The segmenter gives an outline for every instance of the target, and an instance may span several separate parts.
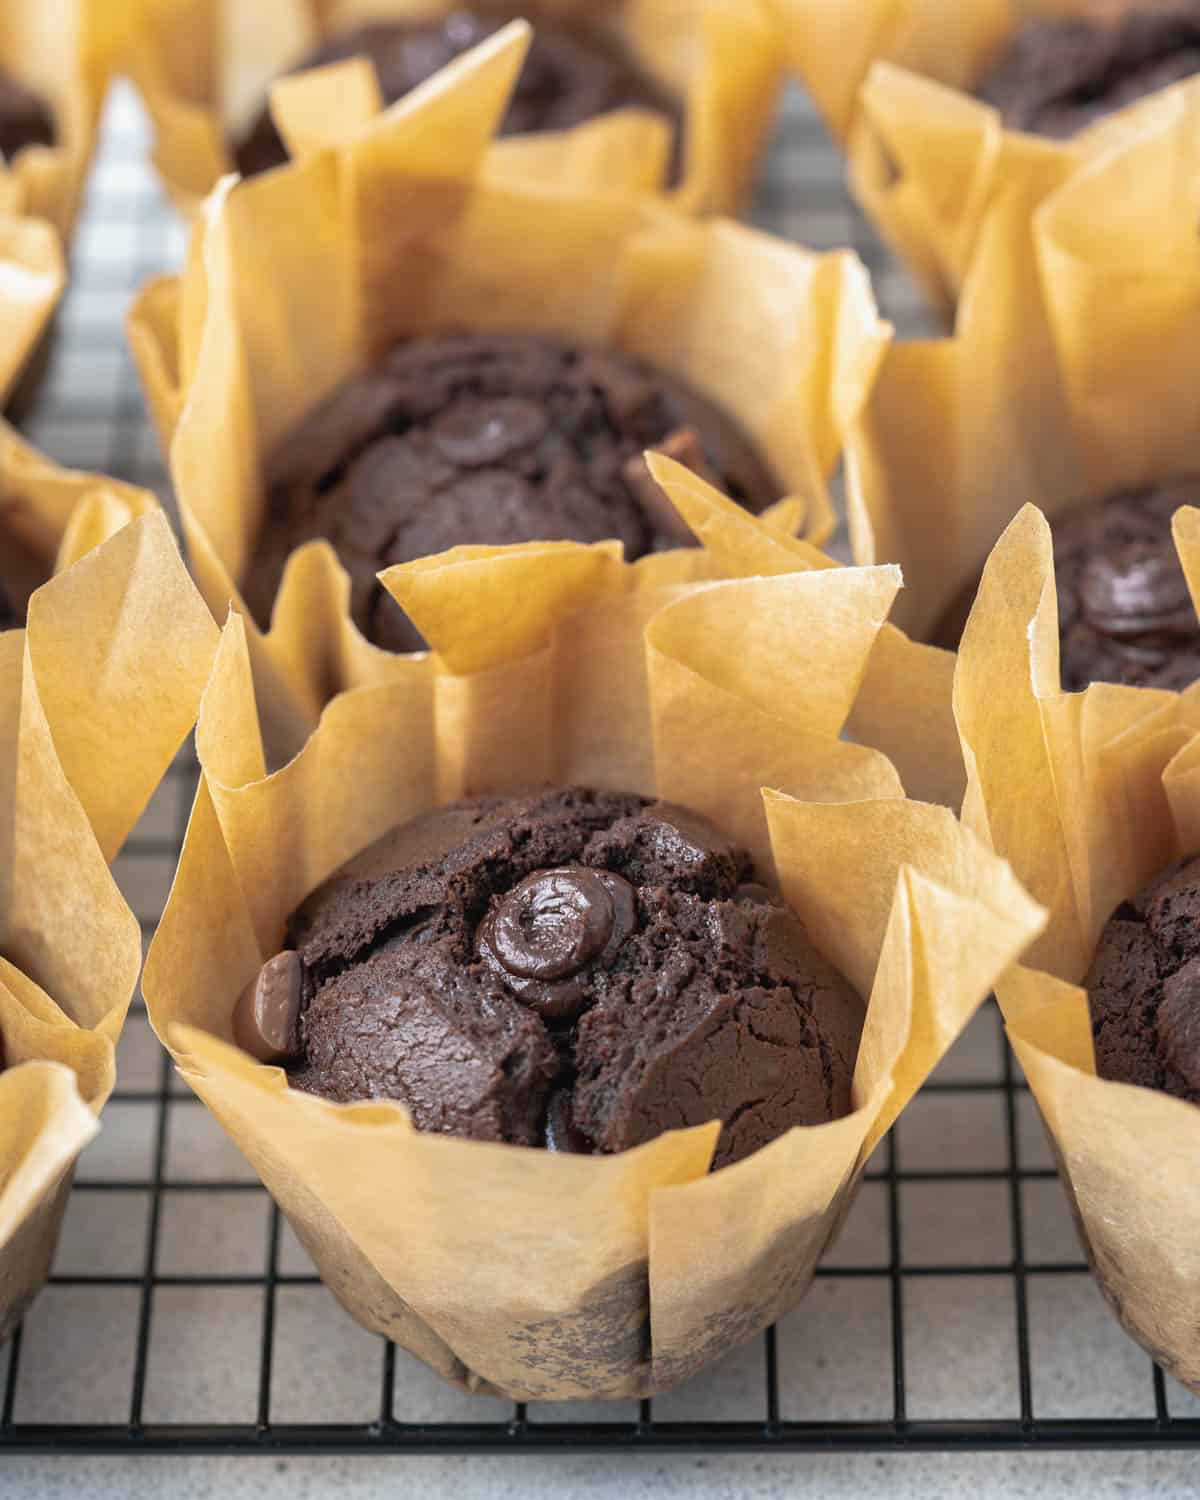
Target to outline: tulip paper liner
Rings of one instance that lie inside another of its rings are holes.
[[[1164,90],[1111,115],[1066,142],[1003,128],[999,113],[970,94],[1026,17],[1128,9],[1128,0],[822,0],[773,0],[788,57],[846,152],[852,187],[861,206],[922,286],[936,309],[950,316],[971,270],[985,220],[993,204],[1011,188],[1026,196],[1104,156],[1114,143],[1137,133],[1177,88]]]
[[[895,766],[910,797],[959,809],[965,787],[965,773],[952,707],[954,654],[915,642],[889,622],[880,629],[845,727],[850,738],[883,752]],[[717,578],[771,577],[793,572],[836,567],[834,560],[769,519],[751,515],[684,467],[660,454],[647,455],[653,476],[706,551]]]
[[[851,254],[816,255],[726,221],[695,222],[627,196],[523,187],[487,176],[488,144],[523,59],[529,29],[516,22],[365,128],[353,141],[314,152],[304,162],[215,194],[182,277],[149,284],[135,304],[130,329],[142,379],[171,465],[196,579],[220,620],[251,557],[263,516],[262,469],[264,458],[324,395],[398,338],[451,329],[552,331],[586,344],[608,343],[687,380],[729,412],[757,442],[784,489],[804,503],[806,536],[820,542],[833,526],[828,481],[846,431],[861,409],[891,331],[878,318],[864,267]],[[310,138],[322,120],[320,84],[297,79],[287,92],[288,118]],[[378,673],[380,653],[356,635],[348,648],[363,674]],[[308,316],[316,290],[322,300],[322,319]]]
[[[55,118],[56,145],[23,147],[10,162],[0,161],[0,218],[45,220],[65,242],[69,241],[78,213],[96,143],[102,107],[124,33],[126,0],[5,0],[0,17],[0,66],[47,101]]]
[[[1011,1038],[1053,1142],[1090,1261],[1105,1294],[1128,1331],[1177,1379],[1200,1391],[1200,1201],[1194,1167],[1200,1153],[1200,1108],[1156,1091],[1101,1079],[1096,1074],[1087,997],[1081,988],[1101,931],[1115,908],[1177,857],[1200,850],[1200,697],[1194,688],[1182,694],[1101,684],[1073,696],[1059,690],[1057,605],[1049,530],[1040,513],[1028,506],[1012,523],[989,562],[958,658],[954,704],[969,776],[963,819],[1006,858],[1050,913],[1045,932],[1027,955],[1027,964],[1000,979],[996,988]],[[1184,508],[1175,516],[1174,536],[1195,601],[1200,587],[1200,511]]]
[[[7,0],[0,12],[0,65],[47,100],[55,117],[57,144],[24,147],[9,161],[0,160],[0,391],[0,406],[7,402],[47,327],[65,286],[64,244],[69,243],[82,198],[119,38],[122,7],[105,0]]]
[[[540,182],[559,175],[564,167],[602,172],[593,183],[629,181],[640,190],[662,192],[687,212],[735,212],[750,187],[773,116],[782,73],[777,32],[764,0],[543,0],[531,13],[583,18],[622,40],[645,69],[681,101],[684,116],[683,173],[677,189],[665,189],[671,144],[667,122],[647,110],[615,110],[572,131],[515,138],[503,156],[514,172]],[[368,20],[426,21],[455,8],[447,0],[258,0],[251,6],[236,0],[135,0],[129,52],[131,68],[157,132],[155,161],[177,205],[190,213],[232,165],[228,139],[250,123],[276,79],[325,37]],[[363,96],[356,87],[338,87],[326,97],[331,112],[325,129],[346,131]],[[371,68],[369,89],[378,89]]]
[[[888,352],[861,419],[847,439],[848,503],[853,552],[859,563],[897,562],[907,584],[895,619],[918,639],[926,639],[964,588],[974,583],[991,548],[1024,503],[1033,503],[1052,519],[1075,502],[1200,471],[1200,261],[1193,248],[1200,209],[1200,82],[1160,95],[1142,131],[1049,190],[1013,188],[994,205],[985,224],[952,339],[895,344]]]
[[[23,613],[33,592],[55,573],[64,570],[131,521],[158,508],[157,500],[149,491],[103,476],[61,468],[24,441],[12,427],[0,420],[0,521],[6,542],[0,550],[0,583],[8,600]]]
[[[1038,930],[1043,916],[999,862],[944,809],[906,801],[887,758],[840,736],[900,579],[894,569],[826,569],[716,582],[702,551],[624,565],[614,546],[560,543],[508,548],[465,547],[388,572],[383,579],[437,651],[397,661],[388,681],[338,695],[294,760],[268,776],[265,747],[275,736],[255,695],[252,647],[241,616],[229,615],[196,733],[203,775],[174,888],[148,960],[144,988],[153,1024],[187,1079],[257,1169],[338,1298],[363,1324],[392,1338],[463,1388],[527,1399],[639,1396],[675,1385],[772,1322],[802,1295],[873,1148],[991,987]],[[393,1102],[338,1105],[289,1089],[284,1072],[257,1064],[231,1044],[235,997],[281,940],[287,915],[326,875],[393,825],[449,799],[541,783],[574,783],[661,796],[703,812],[747,846],[807,923],[813,939],[870,1001],[849,1117],[793,1131],[734,1167],[707,1176],[719,1125],[678,1131],[617,1157],[573,1157],[416,1132]],[[302,558],[286,575],[274,637],[301,618],[287,596],[304,583]]]
[[[0,1027],[6,1062],[0,1085],[0,1334],[10,1332],[44,1279],[53,1251],[74,1159],[96,1132],[99,1112],[114,1084],[114,1048],[141,968],[141,930],[110,875],[109,864],[191,726],[216,642],[216,630],[187,576],[164,516],[155,510],[121,528],[32,595],[27,629],[0,634],[0,789]],[[116,496],[99,496],[94,522]],[[73,544],[83,544],[82,521]]]
[[[66,281],[63,252],[57,231],[46,221],[0,213],[0,369],[0,408],[6,404],[58,305]]]

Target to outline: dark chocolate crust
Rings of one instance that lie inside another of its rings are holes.
[[[1124,903],[1105,926],[1086,980],[1098,1071],[1103,1078],[1152,1088],[1200,1104],[1200,858],[1192,857],[1175,864],[1151,882],[1132,901]]]
[[[1097,681],[1181,691],[1200,678],[1200,628],[1172,537],[1170,520],[1179,507],[1200,502],[1200,479],[1194,475],[1072,506],[1051,522],[1058,599],[1063,689],[1076,692]],[[933,643],[956,650],[977,591],[977,579],[958,598],[933,633]]]
[[[54,116],[47,102],[8,72],[0,69],[0,150],[7,161],[25,147],[33,145],[54,146],[56,139]]]
[[[266,465],[267,517],[242,588],[246,603],[260,624],[266,627],[286,561],[293,549],[315,538],[329,538],[352,578],[352,618],[367,637],[387,649],[418,650],[421,638],[376,579],[380,569],[466,543],[498,545],[534,541],[620,539],[630,560],[656,549],[692,541],[679,519],[672,523],[630,477],[629,462],[683,429],[694,433],[715,481],[749,510],[761,511],[782,493],[751,443],[721,410],[679,381],[617,351],[583,348],[549,336],[525,334],[444,334],[400,342],[376,366],[346,382],[281,443]]]
[[[799,919],[754,879],[750,856],[693,813],[635,796],[571,788],[457,803],[395,829],[320,887],[292,917],[288,936],[304,967],[305,1003],[293,1086],[339,1101],[385,1097],[403,1101],[420,1129],[561,1150],[617,1152],[649,1141],[667,1129],[723,1120],[714,1166],[744,1158],[794,1125],[821,1123],[846,1113],[864,1012],[861,998],[812,946]]]
[[[1007,127],[1055,138],[1068,138],[1105,116],[1200,71],[1200,4],[1195,0],[1170,0],[1154,8],[1134,7],[1115,21],[1081,18],[1032,20],[1021,27],[1012,43],[977,89],[977,96],[999,110]]]
[[[683,118],[679,104],[618,44],[593,26],[584,27],[530,14],[537,30],[502,128],[504,135],[563,130],[620,107],[639,107],[655,111],[673,123],[677,143]],[[529,7],[485,5],[455,9],[441,19],[425,22],[388,22],[363,25],[331,37],[295,65],[294,72],[362,56],[374,62],[385,104],[397,101],[454,59],[489,37],[514,16],[529,14]],[[286,149],[265,106],[233,150],[238,170],[247,177],[286,162]]]

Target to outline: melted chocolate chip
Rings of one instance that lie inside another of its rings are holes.
[[[286,950],[267,961],[239,997],[234,1014],[234,1033],[237,1044],[263,1063],[277,1063],[297,1057],[300,1051],[299,1027],[303,984],[303,971],[299,954]]]
[[[463,397],[436,417],[431,428],[434,443],[449,462],[465,468],[486,467],[538,443],[547,429],[548,419],[545,410],[529,400],[513,397],[497,397],[486,399]]]
[[[1187,637],[1196,634],[1197,618],[1179,561],[1168,533],[1157,543],[1138,541],[1130,543],[1110,555],[1089,558],[1081,571],[1078,593],[1083,615],[1096,630],[1120,640],[1161,632]]]
[[[1116,493],[1068,507],[1051,520],[1058,603],[1062,686],[1074,692],[1099,681],[1180,691],[1200,678],[1200,626],[1172,539],[1171,520],[1178,507],[1200,501],[1200,478],[1184,477],[1164,483]],[[932,634],[934,643],[956,649],[977,590],[977,580],[961,593]]]
[[[582,1000],[585,987],[569,982],[592,964],[610,955],[633,930],[636,916],[634,889],[620,876],[578,865],[533,873],[495,902],[481,926],[478,938],[481,959],[504,976],[511,990],[540,1015],[557,1020],[570,1018]]]

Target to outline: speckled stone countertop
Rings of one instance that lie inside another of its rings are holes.
[[[1196,1494],[1198,1459],[1185,1454],[1114,1453],[1096,1454],[941,1455],[672,1458],[563,1457],[539,1459],[221,1459],[6,1459],[0,1469],[0,1495],[29,1500],[72,1500],[81,1493],[91,1500],[285,1500],[319,1500],[336,1494],[342,1500],[371,1500],[420,1495],[426,1500],[588,1500],[618,1495],[626,1500],[790,1500],[799,1494],[829,1500],[960,1500],[964,1496],[1018,1500],[1074,1494],[1093,1500],[1131,1500],[1152,1494],[1159,1500]]]

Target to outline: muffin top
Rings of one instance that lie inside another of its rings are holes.
[[[505,135],[564,130],[619,107],[638,107],[655,111],[669,119],[678,133],[682,118],[679,104],[615,41],[592,26],[569,25],[560,19],[533,17],[537,29],[501,130]],[[516,16],[529,14],[529,7],[487,5],[455,8],[441,18],[418,22],[379,22],[335,33],[295,65],[295,72],[365,55],[374,64],[385,104],[394,103],[457,57],[489,37]],[[246,177],[286,162],[287,152],[266,106],[233,149],[238,170]]]
[[[53,146],[57,140],[53,114],[47,102],[6,70],[0,69],[0,151],[8,161],[20,150],[31,145]]]
[[[1014,40],[977,89],[977,96],[998,109],[1007,127],[1055,138],[1068,138],[1115,111],[1200,71],[1200,3],[1196,0],[1169,0],[1152,8],[1136,4],[1114,21],[1078,17],[1030,20],[1018,30]]]
[[[682,382],[616,350],[585,348],[544,334],[439,334],[400,342],[377,365],[347,381],[278,446],[266,465],[267,516],[242,588],[246,602],[259,623],[266,626],[287,558],[296,547],[319,537],[331,540],[352,580],[351,612],[360,630],[378,645],[398,651],[419,649],[422,639],[376,578],[381,569],[464,544],[620,540],[630,561],[665,546],[693,545],[693,538],[648,473],[642,454],[659,447],[705,476],[755,513],[779,498],[781,491],[754,446],[725,413]]]
[[[1062,686],[1076,692],[1097,681],[1181,691],[1200,678],[1200,626],[1172,537],[1171,522],[1176,509],[1200,500],[1200,477],[1182,477],[1164,483],[1120,492],[1069,507],[1051,521],[1059,614]],[[977,578],[955,601],[932,634],[933,643],[956,650],[977,592]]]
[[[1085,983],[1088,992],[1098,1072],[1104,1078],[1152,1088],[1200,1104],[1200,858],[1191,857],[1174,865],[1150,882],[1133,901],[1121,905],[1104,929]]]
[[[813,947],[799,918],[755,878],[750,856],[696,813],[633,795],[569,788],[467,801],[427,814],[388,833],[314,892],[289,921],[289,950],[272,961],[239,1001],[235,1034],[255,1056],[289,1063],[292,1085],[337,1101],[387,1097],[404,1103],[419,1129],[558,1150],[611,1153],[644,1143],[669,1129],[722,1120],[714,1167],[741,1159],[795,1125],[820,1123],[847,1113],[863,1014],[861,998]]]

